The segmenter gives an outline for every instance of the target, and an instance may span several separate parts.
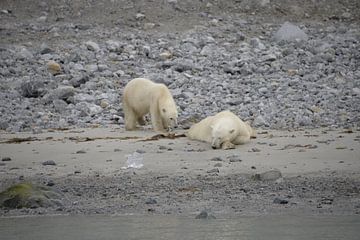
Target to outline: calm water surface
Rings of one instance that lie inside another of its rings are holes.
[[[50,239],[54,240],[81,239],[150,239],[157,240],[161,239],[174,240],[194,239],[219,240],[231,239],[254,240],[258,239],[277,240],[285,239],[288,240],[337,239],[356,240],[360,239],[360,216],[324,216],[320,217],[288,216],[244,217],[234,218],[221,218],[210,220],[203,220],[183,217],[171,216],[53,216],[49,217],[30,217],[0,218],[0,240],[17,239]]]

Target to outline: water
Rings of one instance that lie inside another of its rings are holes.
[[[202,239],[210,240],[214,239],[219,240],[233,239],[250,240],[264,239],[271,240],[301,240],[324,239],[329,240],[334,239],[338,240],[343,239],[349,240],[353,239],[360,240],[360,216],[327,216],[323,217],[283,216],[247,217],[207,220],[169,216],[53,216],[51,217],[30,217],[0,218],[0,239],[4,240],[17,239],[34,239],[38,240],[45,239],[49,240],[84,239],[91,240],[108,239],[150,239],[157,240],[164,239],[169,240]]]

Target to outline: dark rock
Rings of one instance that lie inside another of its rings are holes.
[[[261,150],[257,148],[252,148],[252,149],[248,151],[250,152],[260,152]]]
[[[29,80],[31,81],[26,81],[22,83],[20,87],[21,93],[22,96],[25,97],[32,98],[36,98],[40,97],[44,95],[46,91],[44,88],[45,87],[43,82],[39,80]]]
[[[55,184],[53,180],[49,180],[46,184],[46,186],[50,186],[49,187],[56,185]]]
[[[76,88],[80,87],[81,84],[84,84],[89,81],[89,76],[87,75],[83,75],[85,76],[79,76],[75,77],[70,80],[71,85]]]
[[[41,45],[40,54],[47,54],[52,53],[55,51],[53,50],[52,49],[48,47],[49,46],[44,43]]]
[[[195,218],[196,219],[216,219],[216,217],[210,214],[205,210],[201,211]]]
[[[273,203],[278,204],[288,204],[288,200],[277,198],[276,197],[273,201]]]
[[[215,157],[211,159],[209,160],[211,161],[222,161],[224,160],[220,157]]]
[[[3,157],[2,160],[4,162],[13,160],[9,157]]]
[[[42,165],[46,166],[47,165],[53,166],[56,165],[55,161],[51,160],[47,160],[47,161],[42,162]]]
[[[156,199],[152,198],[148,198],[145,202],[145,204],[157,204],[157,203]]]
[[[217,168],[213,168],[215,169],[208,170],[207,173],[219,173],[219,169]]]

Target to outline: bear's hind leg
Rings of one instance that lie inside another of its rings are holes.
[[[137,118],[137,122],[142,126],[146,125],[146,122],[143,116]]]

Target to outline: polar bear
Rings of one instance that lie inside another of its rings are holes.
[[[238,117],[230,111],[223,111],[213,116],[210,116],[193,125],[188,131],[187,135],[190,139],[203,141],[211,143],[212,149],[230,149],[235,148],[235,145],[242,144],[249,142],[251,137],[255,137],[256,133],[247,122],[244,122]]]
[[[148,113],[150,113],[153,130],[163,132],[169,130],[177,125],[177,118],[178,116],[177,107],[169,90],[164,84],[158,84],[144,78],[135,78],[128,83],[124,88],[122,101],[125,118],[125,126],[126,130],[136,130],[136,124],[145,125],[144,116]]]

